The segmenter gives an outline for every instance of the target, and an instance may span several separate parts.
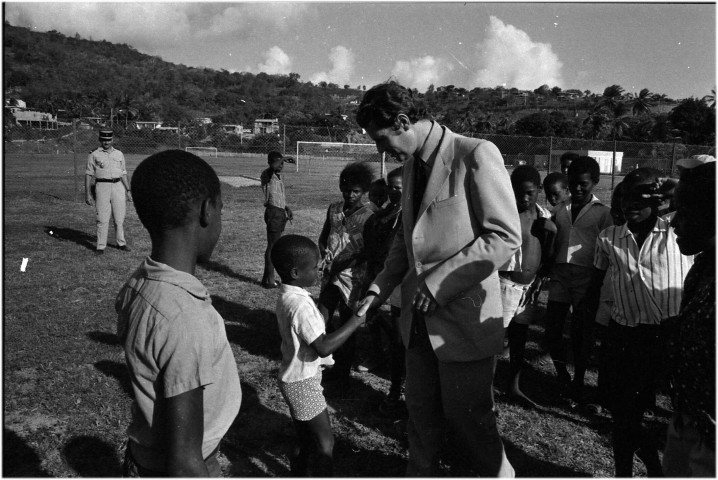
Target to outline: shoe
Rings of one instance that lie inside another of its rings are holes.
[[[127,245],[123,245],[118,247],[120,251],[130,252],[131,250]]]
[[[370,372],[380,367],[383,363],[382,361],[374,358],[370,358],[362,362],[354,368],[357,372],[364,373]]]
[[[102,249],[100,250],[96,250],[95,253],[96,256],[104,255],[105,251],[106,250]]]

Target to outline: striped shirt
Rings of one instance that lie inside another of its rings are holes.
[[[601,232],[596,243],[594,266],[601,270],[610,270],[612,277],[612,293],[614,302],[611,313],[612,319],[619,324],[632,327],[640,324],[657,325],[664,319],[678,314],[681,300],[683,281],[693,263],[693,257],[681,255],[674,230],[669,227],[671,215],[658,217],[652,230],[648,235],[640,249],[633,234],[626,225],[609,227]]]
[[[283,182],[278,174],[272,171],[271,168],[266,168],[261,175],[261,185],[265,198],[264,206],[274,206],[283,209],[286,207],[285,195]]]
[[[569,200],[556,206],[556,217],[557,235],[555,241],[555,247],[558,252],[554,263],[567,263],[590,268],[594,263],[594,252],[596,241],[600,232],[614,223],[610,214],[610,208],[605,205],[593,194],[590,202],[582,208],[573,222],[572,219],[571,204]]]

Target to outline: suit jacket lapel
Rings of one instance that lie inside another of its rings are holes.
[[[453,134],[448,128],[443,127],[445,130],[427,185],[421,205],[417,221],[437,196],[445,182],[451,172],[451,165],[454,153],[452,138]]]

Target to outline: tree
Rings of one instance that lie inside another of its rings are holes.
[[[646,87],[640,91],[638,95],[634,95],[631,108],[632,113],[634,116],[639,115],[646,114],[650,113],[650,109],[654,104],[653,100],[654,96]]]
[[[715,87],[711,90],[711,94],[709,95],[704,96],[702,100],[707,104],[710,108],[715,109],[716,105],[715,91]]]
[[[551,90],[551,91],[555,97],[556,96],[560,93],[561,93],[562,89],[560,87],[556,86],[554,86]]]
[[[673,127],[681,132],[681,137],[686,144],[709,145],[715,143],[715,109],[710,108],[705,102],[692,97],[683,101],[670,112],[668,117]]]
[[[543,111],[530,114],[518,120],[515,125],[515,131],[517,135],[526,135],[536,137],[546,137],[554,135],[554,131],[551,125],[550,118],[548,112]]]

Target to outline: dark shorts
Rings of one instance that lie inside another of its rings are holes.
[[[284,230],[286,225],[287,219],[286,211],[281,208],[269,205],[265,210],[264,218],[267,228],[267,232],[274,233],[282,233]]]

